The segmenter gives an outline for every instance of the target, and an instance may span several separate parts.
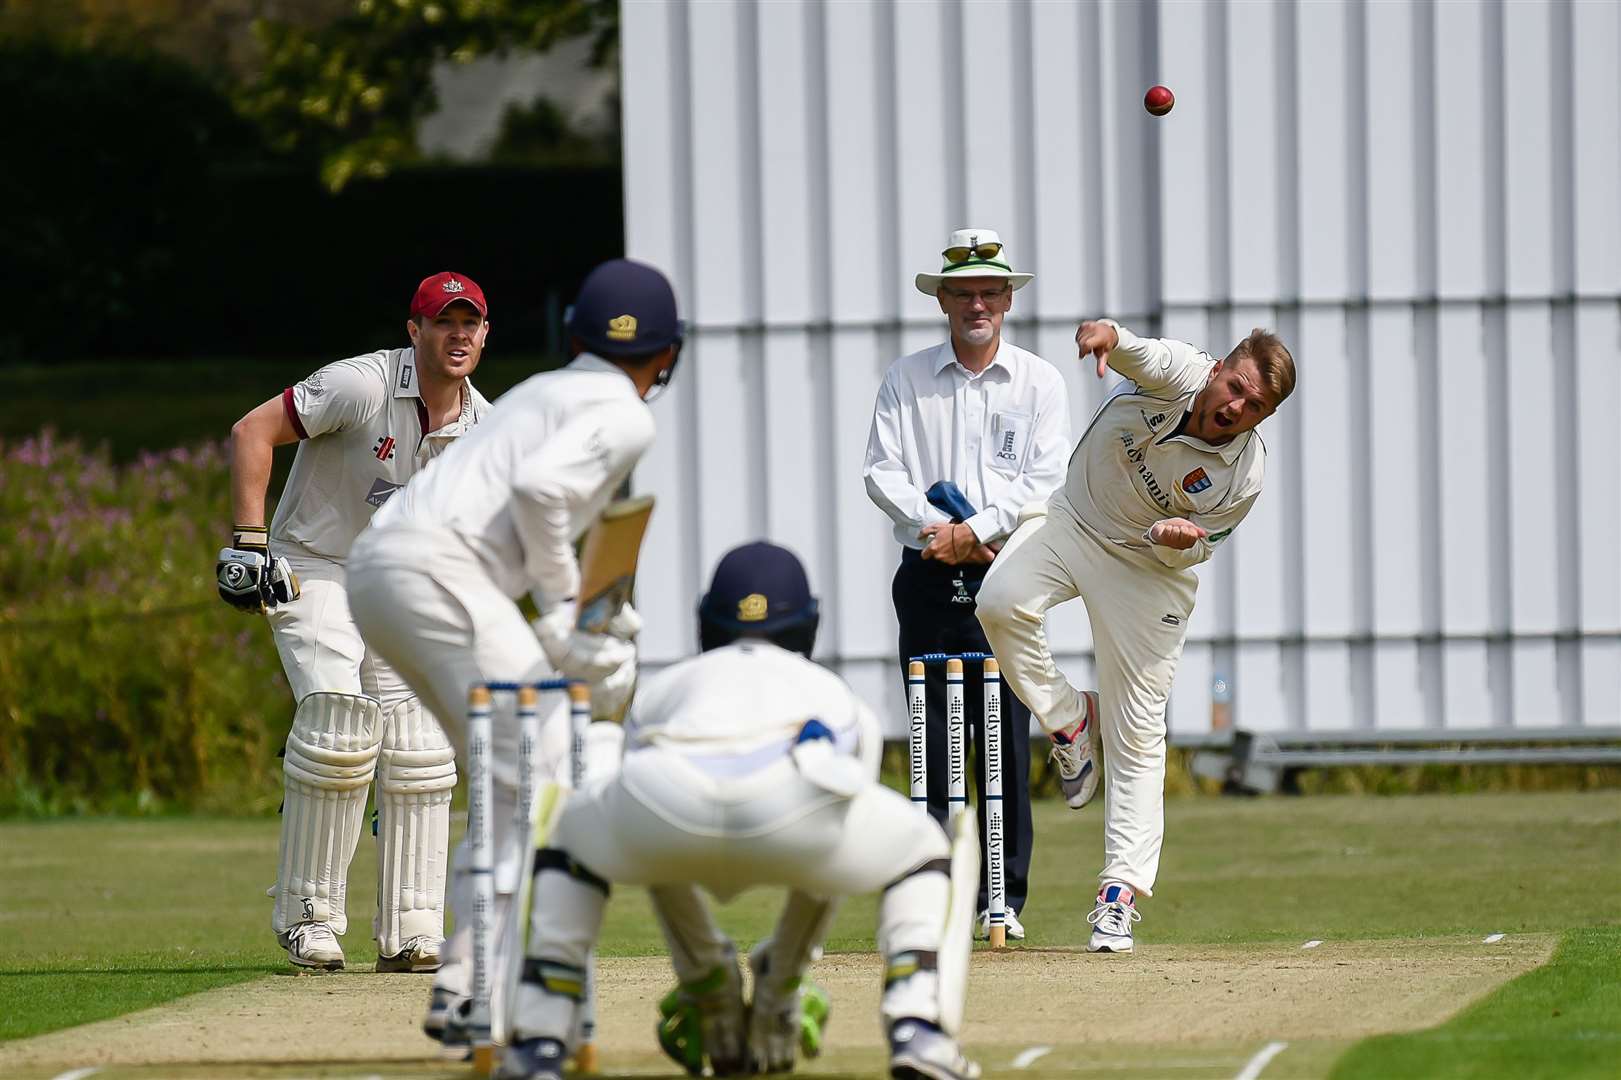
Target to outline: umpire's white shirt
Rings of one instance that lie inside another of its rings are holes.
[[[1218,361],[1195,347],[1177,340],[1142,338],[1106,319],[1119,333],[1119,343],[1108,358],[1109,366],[1132,382],[1104,403],[1076,448],[1064,487],[1064,497],[1078,519],[1104,539],[1128,547],[1149,550],[1161,564],[1182,570],[1205,561],[1248,513],[1262,489],[1266,452],[1259,434],[1253,429],[1217,446],[1177,431]],[[1187,517],[1211,534],[1185,551],[1150,543],[1145,533],[1158,520]]]
[[[655,436],[653,415],[622,368],[586,353],[562,369],[536,375],[504,394],[487,419],[446,451],[441,462],[417,476],[374,517],[374,528],[402,528],[443,535],[472,552],[495,585],[512,599],[532,591],[542,607],[577,595],[581,580],[572,545],[601,512]]]
[[[466,381],[459,417],[434,432],[427,432],[428,416],[420,395],[413,347],[374,352],[329,364],[283,392],[283,406],[301,441],[268,533],[278,552],[303,553],[340,562],[375,511],[420,470],[484,417],[491,405]]]
[[[925,492],[938,481],[952,480],[978,512],[966,521],[982,543],[994,542],[1012,533],[1024,505],[1047,500],[1063,481],[1071,441],[1067,391],[1057,368],[1035,354],[1002,340],[991,364],[975,377],[959,363],[949,341],[899,358],[885,373],[876,401],[863,473],[870,498],[894,521],[894,537],[905,546],[921,548],[918,532],[929,523],[948,523],[949,517],[928,503]]]

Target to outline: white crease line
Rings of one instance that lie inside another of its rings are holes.
[[[1025,1069],[1040,1058],[1051,1052],[1052,1046],[1034,1046],[1023,1051],[1016,1056],[1010,1066],[1015,1069]]]
[[[1483,939],[1483,943],[1488,944],[1496,943],[1502,940],[1506,935],[1502,933],[1493,933]]]
[[[64,1072],[52,1080],[82,1080],[100,1071],[98,1067],[84,1067]]]
[[[1258,1080],[1262,1072],[1271,1061],[1288,1046],[1287,1042],[1270,1042],[1253,1056],[1236,1076],[1234,1080]]]
[[[1313,949],[1318,947],[1323,944],[1323,941],[1319,939],[1312,939],[1304,943],[1301,947],[1301,949]]]

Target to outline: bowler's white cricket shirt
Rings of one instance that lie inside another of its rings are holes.
[[[1063,481],[1065,462],[1071,445],[1068,398],[1061,374],[1042,358],[1003,340],[992,363],[976,377],[960,365],[949,341],[902,357],[889,367],[877,395],[863,473],[870,498],[894,521],[894,536],[901,544],[920,550],[919,531],[928,524],[949,522],[949,517],[928,503],[925,492],[938,481],[953,481],[977,511],[967,522],[982,544],[1002,539],[1016,527],[1019,512],[1026,504],[1046,501]]]
[[[1082,437],[1070,461],[1063,495],[1078,518],[1103,538],[1129,547],[1149,549],[1166,567],[1183,568],[1205,561],[1246,515],[1262,489],[1266,447],[1254,429],[1219,447],[1176,431],[1218,361],[1183,341],[1141,338],[1111,322],[1119,333],[1119,343],[1107,363],[1134,384],[1105,402]],[[1210,535],[1185,551],[1150,543],[1144,534],[1157,520],[1184,517],[1208,530]]]
[[[427,432],[428,419],[418,384],[413,347],[379,351],[329,364],[283,392],[283,406],[301,441],[269,530],[272,545],[281,550],[291,547],[322,558],[341,561],[377,509],[449,445],[479,422],[491,405],[466,381],[459,418],[435,431]]]
[[[533,376],[502,396],[500,403],[476,429],[449,448],[435,466],[417,475],[376,514],[373,528],[402,528],[442,534],[472,551],[497,587],[512,599],[533,591],[542,607],[577,595],[581,579],[572,544],[598,516],[655,436],[653,415],[622,368],[586,353],[562,369]]]
[[[817,719],[833,733],[835,747],[872,765],[875,773],[881,738],[877,719],[868,707],[838,675],[800,655],[765,641],[746,639],[681,662],[642,678],[626,723],[626,750],[655,745],[678,750],[717,773],[738,775],[770,763],[790,749],[808,721]]]

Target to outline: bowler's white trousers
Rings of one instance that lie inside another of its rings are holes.
[[[453,536],[430,530],[372,527],[361,533],[350,552],[347,565],[349,601],[355,621],[369,646],[394,667],[440,721],[460,760],[465,760],[467,693],[474,684],[493,681],[541,681],[555,676],[534,634],[516,603],[496,587],[474,554]],[[520,873],[518,838],[511,826],[517,802],[517,729],[511,697],[498,696],[492,722],[492,829],[496,857],[497,927],[506,925],[505,912]],[[452,854],[449,902],[458,930],[448,942],[436,984],[466,994],[473,896],[466,836]],[[541,779],[567,781],[570,739],[566,697],[556,694],[542,697]]]
[[[1166,750],[1165,708],[1195,600],[1198,579],[1191,571],[1168,569],[1147,552],[1104,541],[1081,523],[1060,495],[1052,500],[1047,514],[1022,524],[994,561],[977,597],[977,613],[1004,677],[1049,733],[1065,729],[1083,716],[1084,700],[1055,664],[1043,625],[1047,609],[1079,596],[1087,608],[1093,636],[1100,705],[1100,731],[1104,760],[1105,864],[1099,878],[1125,882],[1144,895],[1153,895],[1164,831],[1163,796]]]

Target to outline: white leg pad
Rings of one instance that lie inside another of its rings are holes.
[[[879,949],[886,961],[886,984],[880,1005],[885,1028],[904,1016],[935,1022],[949,1035],[957,1037],[963,1020],[980,866],[977,825],[974,814],[962,814],[952,823],[949,868],[932,863],[890,886],[880,901]]]
[[[442,938],[451,800],[457,777],[453,748],[436,719],[413,697],[397,702],[385,722],[378,767],[377,800],[379,815],[379,895],[375,931],[381,954],[396,955],[414,937]]]
[[[382,727],[379,702],[367,696],[317,691],[300,700],[286,745],[284,764],[284,801],[273,928],[280,933],[301,922],[325,922],[339,935],[347,930],[345,903],[347,873],[364,820],[367,791],[376,767]]]

